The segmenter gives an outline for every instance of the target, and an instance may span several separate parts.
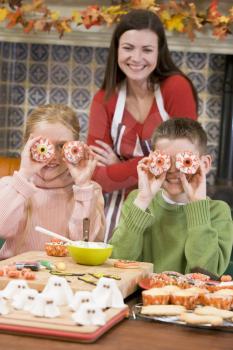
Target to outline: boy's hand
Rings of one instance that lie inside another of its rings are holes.
[[[20,168],[18,172],[21,175],[27,179],[30,180],[30,178],[41,170],[46,164],[50,162],[51,158],[46,162],[38,162],[32,159],[31,152],[31,148],[33,144],[41,139],[41,136],[33,137],[35,136],[31,135],[30,136],[24,147],[24,148],[21,154],[21,159]]]
[[[87,145],[84,145],[84,159],[81,159],[78,164],[74,165],[68,162],[64,159],[66,163],[71,175],[74,180],[75,184],[81,187],[89,186],[94,171],[97,164],[97,160],[94,153],[92,151]]]
[[[200,166],[198,171],[196,174],[192,175],[190,180],[189,181],[184,173],[180,173],[180,179],[183,186],[185,192],[190,202],[196,201],[198,200],[202,200],[206,199],[206,174],[207,172],[204,164],[201,160],[200,162]]]
[[[159,177],[155,177],[149,170],[148,167],[148,163],[149,157],[146,157],[141,160],[138,164],[137,168],[138,176],[138,187],[139,191],[137,196],[135,199],[134,204],[136,205],[143,210],[147,209],[150,203],[157,192],[158,192],[162,185],[165,179],[166,175],[166,173],[161,174]]]

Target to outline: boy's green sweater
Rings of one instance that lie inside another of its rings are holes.
[[[120,222],[114,233],[110,243],[114,246],[113,251],[112,258],[128,259],[154,263],[154,272],[159,272],[170,270],[187,273],[194,267],[201,267],[213,273],[220,275],[226,270],[229,262],[232,248],[233,238],[233,227],[230,209],[225,202],[209,199],[193,202],[183,205],[170,204],[165,202],[160,191],[156,196],[146,211],[141,210],[133,203],[137,193],[137,189],[129,195],[123,206]]]

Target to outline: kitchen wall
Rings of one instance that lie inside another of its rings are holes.
[[[103,77],[108,48],[104,47],[45,44],[20,43],[8,42],[0,42],[0,155],[15,156],[20,154],[23,129],[27,115],[36,105],[48,103],[62,103],[67,104],[76,110],[81,124],[81,138],[85,141],[88,125],[88,114],[92,98],[101,84]],[[219,131],[221,112],[222,91],[225,63],[225,54],[197,52],[171,51],[173,58],[176,63],[192,80],[199,94],[199,119],[208,134],[209,150],[213,157],[213,169],[208,178],[209,184],[214,184],[217,162],[219,143]]]

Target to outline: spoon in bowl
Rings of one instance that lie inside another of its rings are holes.
[[[39,232],[46,235],[59,239],[68,243],[71,245],[75,245],[76,242],[69,239],[68,238],[51,231],[39,226],[36,226],[35,229],[35,231]]]

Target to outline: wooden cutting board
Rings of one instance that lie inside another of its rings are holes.
[[[110,308],[105,311],[106,315],[106,324],[102,326],[84,326],[76,325],[71,316],[72,314],[68,307],[60,307],[61,317],[53,318],[36,317],[24,311],[15,310],[11,307],[10,314],[4,316],[0,316],[0,332],[6,333],[39,337],[57,339],[75,342],[94,342],[107,331],[118,323],[126,318],[128,314],[128,307],[121,309]]]
[[[124,298],[125,298],[137,290],[139,281],[153,272],[153,264],[141,262],[139,264],[139,268],[133,269],[125,269],[117,268],[113,266],[116,260],[112,259],[108,259],[103,265],[97,266],[89,266],[76,264],[70,257],[51,257],[42,251],[31,251],[12,257],[14,258],[7,259],[0,262],[0,266],[9,265],[16,262],[25,261],[31,261],[46,260],[55,264],[59,262],[65,262],[66,266],[66,271],[76,273],[83,273],[90,277],[97,283],[98,279],[92,278],[88,273],[98,273],[113,274],[119,276],[121,279],[116,281],[121,291]],[[35,272],[36,279],[28,282],[29,287],[37,289],[38,291],[42,291],[48,280],[51,275],[48,270],[42,270]],[[79,280],[76,276],[69,276],[65,277],[68,281],[73,291],[82,290],[92,290],[95,286]],[[0,289],[3,289],[11,279],[2,275],[0,278]]]

